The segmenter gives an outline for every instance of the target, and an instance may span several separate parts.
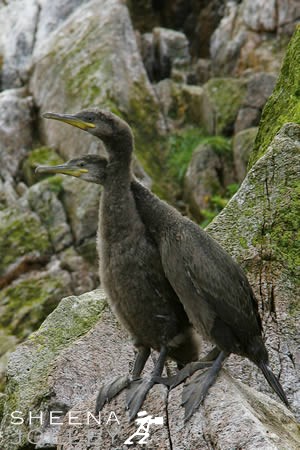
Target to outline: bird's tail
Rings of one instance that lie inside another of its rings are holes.
[[[285,406],[289,406],[289,403],[285,393],[279,381],[273,373],[268,365],[264,362],[260,362],[258,365],[262,372],[268,383],[277,394],[282,401],[287,405]]]

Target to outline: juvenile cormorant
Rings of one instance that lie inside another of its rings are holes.
[[[136,180],[131,179],[131,187],[134,197],[127,195],[127,208],[134,209],[136,215],[140,217],[158,247],[163,269],[166,276],[184,307],[189,319],[196,329],[216,344],[218,350],[215,354],[216,358],[211,368],[205,374],[201,373],[196,379],[185,387],[183,394],[186,411],[186,418],[190,417],[205,397],[209,388],[215,380],[225,358],[232,352],[248,358],[260,368],[269,384],[287,406],[288,400],[278,380],[269,368],[267,351],[262,339],[262,327],[256,299],[245,275],[240,268],[218,243],[191,221],[184,217],[168,204],[162,201]],[[120,165],[124,158],[121,153],[128,155],[128,148],[132,149],[132,137],[129,142],[125,132],[118,131],[119,139],[112,139],[110,135],[101,137],[114,156],[114,164]],[[69,123],[79,120],[82,128],[82,120],[87,130],[93,134],[93,128],[88,129],[103,119],[103,112],[93,110],[90,116],[88,111],[72,116],[62,116],[69,119]],[[130,127],[111,113],[110,118],[112,130],[119,129],[121,123],[125,131]],[[119,196],[123,189],[128,190],[129,171],[127,171],[126,184],[122,185],[122,171],[113,172],[115,178],[119,179]],[[182,372],[173,382],[178,383],[186,377],[186,372]],[[111,173],[112,160],[107,167]]]
[[[108,296],[111,309],[129,332],[138,351],[135,362],[131,381],[128,376],[120,377],[100,389],[97,402],[97,410],[101,409],[106,401],[112,398],[125,387],[129,386],[127,400],[127,405],[130,411],[130,419],[134,418],[140,408],[147,393],[162,372],[166,358],[171,357],[181,367],[192,361],[197,361],[199,350],[199,337],[192,327],[181,303],[164,274],[158,248],[138,214],[130,185],[132,177],[130,165],[133,146],[133,138],[130,128],[126,123],[109,112],[95,109],[81,112],[73,116],[50,113],[44,114],[45,118],[56,119],[87,131],[102,140],[106,146],[109,155],[108,160],[92,155],[70,161],[60,166],[38,167],[37,172],[61,173],[78,177],[83,180],[102,184],[104,188],[101,198],[99,211],[98,248],[100,260],[100,279]],[[150,380],[138,380],[150,353],[151,348],[160,352]],[[217,354],[212,352],[206,361],[213,359]],[[200,367],[208,367],[209,363],[200,363]]]

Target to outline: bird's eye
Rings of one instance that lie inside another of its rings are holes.
[[[80,162],[79,165],[79,167],[84,167],[85,165],[85,163],[84,162]]]

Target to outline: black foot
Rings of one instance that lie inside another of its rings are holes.
[[[180,384],[197,371],[206,368],[211,367],[213,363],[210,361],[204,362],[199,361],[195,362],[192,362],[185,365],[183,369],[182,369],[175,375],[171,377],[156,377],[155,380],[156,383],[164,384],[165,385],[172,389]]]
[[[212,365],[212,367],[204,372],[198,374],[184,387],[182,397],[182,404],[185,408],[185,416],[184,420],[187,421],[194,413],[198,408],[205,398],[207,394],[209,389],[215,381],[222,367],[222,363],[227,356],[224,352],[221,352]]]
[[[129,387],[127,390],[126,406],[129,411],[129,420],[131,421],[134,419],[141,408],[146,397],[148,393],[155,383],[154,379],[138,379],[131,382]]]
[[[100,387],[96,402],[96,415],[100,412],[105,404],[111,400],[131,383],[131,377],[128,375],[123,375],[115,379]]]

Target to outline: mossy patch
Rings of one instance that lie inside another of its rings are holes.
[[[37,332],[30,335],[29,339],[18,347],[15,353],[11,354],[11,362],[8,371],[9,376],[5,391],[6,397],[4,408],[4,416],[20,408],[24,411],[38,411],[44,409],[44,401],[49,395],[49,377],[55,365],[55,358],[81,336],[85,335],[99,320],[107,304],[102,289],[76,297],[72,296],[62,300],[57,308],[50,314]],[[7,436],[5,448],[9,448],[9,439],[15,441],[15,431],[11,425],[5,423]],[[27,425],[23,424],[19,428],[25,437],[28,431]]]
[[[190,127],[172,134],[168,138],[168,142],[167,167],[171,176],[179,182],[183,182],[182,181],[195,148],[202,144],[210,144],[218,154],[231,153],[231,144],[230,140],[222,136],[207,136],[203,134],[203,131],[198,128]]]
[[[228,136],[232,135],[234,123],[239,109],[246,93],[246,83],[242,80],[231,78],[212,78],[203,86],[207,101],[210,105],[212,109],[214,118],[212,126],[214,128],[206,131],[212,132],[213,134],[220,135],[222,134]]]
[[[0,267],[0,276],[5,270],[5,269],[19,257],[33,252],[37,252],[41,255],[43,255],[51,253],[51,245],[48,238],[48,234],[46,230],[42,225],[37,215],[31,212],[26,212],[12,208],[0,211],[0,252],[1,256]]]
[[[21,279],[4,289],[0,293],[0,326],[4,328],[9,333],[13,334],[20,340],[25,338],[33,331],[38,328],[43,321],[48,315],[57,305],[62,296],[66,291],[67,286],[65,284],[66,280],[62,277],[47,275],[38,277],[30,277],[26,279]]]
[[[265,106],[261,118],[258,134],[256,138],[253,151],[250,156],[249,167],[251,167],[266,151],[272,140],[283,124],[289,122],[300,123],[300,26],[298,25],[288,47],[277,83],[271,96]]]
[[[44,178],[46,178],[50,175],[44,175],[36,174],[35,170],[38,165],[57,165],[63,163],[63,159],[51,148],[44,146],[32,150],[28,153],[26,158],[23,163],[22,168],[23,177],[28,185],[31,185]]]

